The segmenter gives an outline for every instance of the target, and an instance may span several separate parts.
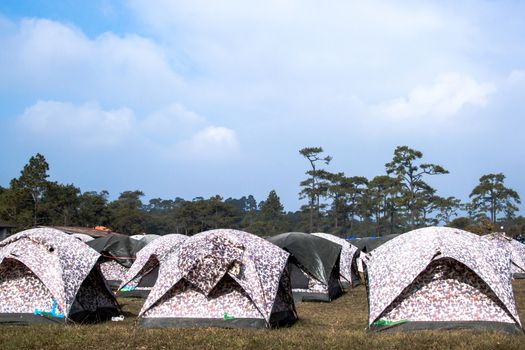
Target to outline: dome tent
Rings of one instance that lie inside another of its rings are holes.
[[[369,301],[369,329],[376,331],[401,331],[405,330],[469,328],[521,332],[521,326],[515,304],[511,283],[509,254],[477,235],[457,229],[442,227],[429,227],[408,232],[393,239],[373,251],[365,260]]]
[[[309,300],[314,301],[330,301],[341,295],[343,291],[339,280],[340,276],[339,270],[340,266],[341,246],[328,240],[309,234],[298,232],[289,232],[267,238],[267,240],[288,252],[291,256],[289,260],[288,267],[290,273],[294,300],[297,302]]]
[[[146,246],[146,243],[133,239],[128,236],[111,234],[85,243],[102,255],[99,261],[100,268],[104,277],[110,286],[116,288],[119,286],[127,271],[132,265],[136,258],[136,253]]]
[[[259,328],[274,327],[294,322],[297,318],[286,268],[288,254],[261,238],[242,231],[220,229],[200,233],[185,240],[162,260],[158,278],[139,314],[139,327],[203,327],[214,326],[232,328]]]
[[[149,244],[162,236],[154,234],[145,234],[140,240],[145,243],[148,244]]]
[[[501,248],[508,251],[511,256],[511,272],[513,278],[525,278],[525,245],[514,239],[508,236],[503,232],[497,232],[482,236],[497,245]]]
[[[119,291],[121,296],[129,296],[146,297],[157,280],[160,261],[167,254],[187,238],[187,236],[176,234],[169,234],[160,237],[147,245],[136,254],[136,260],[126,273],[120,286]]]
[[[17,233],[0,243],[0,323],[30,324],[35,323],[91,322],[104,320],[119,314],[119,307],[113,295],[108,289],[100,272],[95,266],[100,255],[77,239],[59,230],[48,228],[36,228]]]
[[[139,234],[141,235],[136,235],[128,236],[132,239],[141,241],[147,244],[161,237],[160,235],[152,234]]]
[[[355,286],[359,284],[359,276],[357,268],[357,259],[360,253],[359,249],[344,239],[331,234],[323,233],[311,233],[313,235],[323,238],[340,245],[342,248],[341,252],[340,265],[340,278],[341,284],[343,288],[349,288]]]

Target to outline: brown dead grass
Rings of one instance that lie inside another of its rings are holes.
[[[120,299],[127,318],[122,322],[109,322],[98,325],[66,326],[55,325],[49,326],[0,326],[0,349],[78,349],[82,350],[97,349],[262,349],[434,349],[525,349],[525,336],[493,332],[467,331],[427,331],[396,334],[379,334],[366,332],[367,320],[367,305],[365,288],[360,286],[331,303],[302,303],[297,306],[300,319],[294,326],[273,330],[192,329],[140,329],[135,326],[135,318],[141,306],[142,301],[138,299]],[[514,283],[516,297],[521,319],[525,321],[525,280],[519,280]]]

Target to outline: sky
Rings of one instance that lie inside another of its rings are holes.
[[[309,163],[298,152],[302,147],[321,146],[333,159],[326,170],[370,178],[383,174],[396,146],[407,145],[424,153],[423,161],[443,165],[451,174],[428,179],[442,197],[455,196],[465,201],[483,174],[504,172],[507,184],[525,198],[523,146],[525,86],[525,1],[386,1],[240,0],[210,1],[130,0],[54,1],[4,0],[0,2],[0,186],[8,186],[33,154],[42,153],[50,165],[50,179],[65,184],[73,183],[84,191],[108,190],[112,199],[127,190],[143,190],[145,198],[206,197],[218,194],[226,198],[252,194],[259,202],[275,189],[287,210],[297,210],[302,202],[297,195]]]

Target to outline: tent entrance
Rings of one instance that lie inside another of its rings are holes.
[[[37,276],[25,265],[18,260],[6,258],[0,267],[0,301],[0,314],[14,313],[23,314],[34,314],[36,310],[49,311],[53,309],[53,297],[49,290]]]
[[[473,271],[458,261],[448,258],[442,258],[431,262],[423,272],[408,286],[402,292],[385,310],[376,320],[388,322],[408,321],[409,323],[416,322],[435,322],[439,324],[443,322],[491,322],[511,324],[517,324],[504,305],[485,282]],[[384,326],[378,326],[377,328],[384,328]]]

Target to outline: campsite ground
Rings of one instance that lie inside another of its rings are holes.
[[[367,333],[365,329],[367,325],[367,305],[365,288],[360,286],[331,303],[303,303],[296,306],[301,320],[291,327],[273,330],[186,329],[138,329],[134,324],[136,316],[140,308],[142,301],[138,299],[120,299],[126,317],[123,322],[109,322],[98,325],[72,326],[0,326],[0,349],[125,349],[228,349],[232,348],[253,349],[269,348],[274,349],[354,349],[408,349],[448,349],[452,348],[465,349],[512,349],[525,348],[525,335],[511,335],[502,333],[465,331],[443,332],[430,331],[399,334],[383,334]],[[514,284],[516,297],[521,319],[525,321],[525,280],[517,280]]]

